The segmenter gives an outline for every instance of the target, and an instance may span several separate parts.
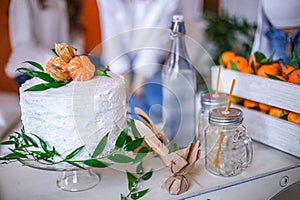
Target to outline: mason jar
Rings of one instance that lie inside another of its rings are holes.
[[[227,101],[228,95],[224,93],[220,93],[217,95],[216,95],[213,93],[205,92],[207,93],[202,93],[200,97],[201,106],[198,117],[198,124],[197,122],[198,129],[196,137],[196,139],[200,140],[201,143],[205,142],[204,141],[204,131],[205,129],[208,125],[209,112],[216,108],[223,107],[225,106]]]
[[[205,130],[205,166],[208,171],[214,174],[227,177],[236,175],[241,173],[245,168],[249,167],[252,161],[253,157],[252,139],[248,136],[246,128],[242,125],[243,119],[243,114],[241,110],[237,108],[230,108],[227,113],[224,108],[216,108],[211,111],[209,115],[209,126]]]

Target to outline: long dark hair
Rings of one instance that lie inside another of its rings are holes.
[[[83,4],[83,0],[66,0],[67,4],[68,19],[69,27],[69,32],[71,36],[71,37],[84,31],[84,28],[81,20],[82,8]],[[49,0],[39,0],[40,7],[43,9],[46,9],[47,7],[47,1]]]

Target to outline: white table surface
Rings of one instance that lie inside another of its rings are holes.
[[[197,163],[192,173],[189,177],[191,181],[190,187],[188,191],[178,196],[170,195],[163,186],[164,180],[166,180],[170,174],[162,165],[158,158],[146,159],[144,165],[148,169],[153,168],[153,177],[149,180],[140,184],[141,189],[150,188],[150,191],[141,199],[185,199],[189,198],[194,199],[233,199],[234,195],[242,195],[243,200],[252,199],[267,199],[278,192],[277,183],[269,189],[262,189],[260,185],[251,184],[257,193],[250,195],[244,195],[243,193],[247,191],[250,183],[260,183],[262,186],[264,183],[260,181],[267,177],[275,176],[288,171],[293,171],[288,185],[300,180],[300,159],[282,152],[259,143],[253,142],[254,154],[254,159],[252,165],[238,176],[227,178],[221,177],[210,174],[204,167],[204,159],[200,159]],[[127,165],[123,165],[102,169],[96,169],[95,172],[101,176],[101,180],[99,184],[93,188],[86,191],[78,192],[68,192],[58,189],[56,185],[56,180],[61,176],[62,172],[40,170],[25,166],[23,166],[19,163],[12,163],[0,167],[0,200],[37,200],[41,199],[46,200],[66,199],[79,200],[86,199],[90,200],[113,199],[120,199],[120,193],[127,194],[127,181],[125,171],[127,169],[134,168]]]

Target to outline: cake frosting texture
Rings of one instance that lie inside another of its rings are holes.
[[[125,83],[123,77],[110,73],[108,74],[112,77],[100,76],[95,76],[92,80],[81,82],[73,81],[63,87],[45,90],[46,91],[23,91],[42,82],[40,79],[34,78],[24,83],[20,89],[20,102],[22,113],[22,120],[26,133],[32,133],[37,135],[46,141],[50,146],[54,146],[64,157],[80,146],[85,145],[84,149],[75,159],[86,159],[90,157],[99,142],[103,136],[109,133],[109,137],[108,142],[103,154],[107,154],[114,146],[115,141],[118,135],[126,126],[126,104]]]

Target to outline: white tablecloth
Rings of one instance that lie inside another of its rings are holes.
[[[168,171],[161,167],[161,163],[158,158],[146,159],[145,167],[154,169],[153,177],[149,180],[140,184],[141,189],[150,188],[150,191],[141,199],[185,199],[189,198],[194,199],[241,199],[245,200],[262,199],[268,199],[286,187],[300,180],[300,159],[261,144],[254,142],[254,158],[252,166],[238,176],[227,178],[211,175],[204,167],[204,159],[200,159],[197,163],[190,177],[191,182],[189,190],[181,195],[175,196],[168,194],[163,185],[164,180],[169,176]],[[40,170],[21,165],[20,163],[14,163],[0,167],[0,199],[3,200],[49,200],[64,199],[81,200],[120,199],[120,193],[127,194],[127,182],[125,170],[133,167],[124,165],[114,168],[98,169],[93,171],[101,175],[101,181],[97,186],[89,190],[81,192],[68,192],[59,190],[56,185],[56,181],[60,176],[62,172]],[[289,182],[284,188],[279,185],[281,177],[286,175],[287,173],[289,177]],[[265,184],[267,179],[268,185]]]

